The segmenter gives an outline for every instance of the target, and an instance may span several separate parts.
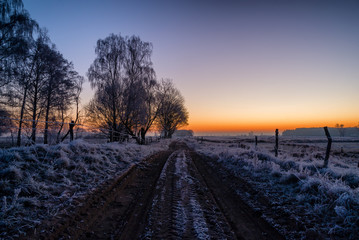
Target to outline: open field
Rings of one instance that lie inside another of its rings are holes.
[[[197,151],[213,159],[212,165],[224,167],[232,175],[242,178],[257,191],[257,194],[250,194],[237,188],[237,193],[253,205],[253,207],[265,211],[256,196],[264,196],[270,200],[272,206],[267,215],[267,220],[280,227],[281,231],[286,237],[295,239],[300,238],[326,239],[333,238],[354,239],[358,238],[359,217],[358,213],[359,207],[359,171],[358,164],[359,158],[358,139],[334,139],[333,150],[330,155],[328,168],[323,168],[326,145],[326,139],[314,138],[280,138],[278,158],[274,156],[274,137],[259,137],[257,147],[255,147],[253,139],[244,138],[214,137],[199,138],[193,143],[196,147]],[[281,212],[297,222],[294,226],[285,227],[281,221],[270,215],[275,211]]]
[[[251,138],[205,137],[156,142],[146,146],[141,146],[131,143],[92,144],[79,139],[73,142],[50,146],[40,144],[28,147],[3,149],[1,153],[1,192],[2,196],[1,219],[1,239],[57,239],[62,238],[89,239],[239,239],[357,239],[359,227],[359,180],[357,139],[351,139],[332,144],[343,144],[330,156],[328,168],[322,168],[325,149],[325,139],[280,139],[279,157],[273,157],[273,137],[259,138],[257,148]]]
[[[298,158],[315,154],[318,159],[324,158],[327,145],[327,138],[323,137],[279,137],[279,158],[286,158],[290,157]],[[266,153],[273,153],[275,145],[275,136],[258,136],[258,143],[256,148],[254,137],[219,137],[205,136],[203,137],[196,137],[197,141],[220,143],[225,147],[235,147],[251,149],[256,149],[259,151]],[[354,164],[359,162],[359,138],[344,137],[346,138],[333,138],[333,141],[331,149],[331,157],[334,159],[340,158],[341,161]]]

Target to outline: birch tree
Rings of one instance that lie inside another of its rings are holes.
[[[162,100],[157,121],[158,124],[165,138],[171,138],[174,132],[179,128],[188,125],[188,113],[186,108],[184,104],[184,99],[180,92],[175,87],[172,81],[167,79],[168,80],[162,80],[161,84],[161,88],[160,92]]]
[[[118,137],[114,134],[120,132],[120,121],[119,116],[120,112],[119,110],[121,97],[123,74],[123,68],[125,53],[125,41],[123,37],[119,35],[112,34],[106,38],[98,40],[95,51],[96,55],[96,58],[90,67],[87,74],[92,87],[96,89],[96,94],[94,99],[92,100],[87,109],[90,114],[101,112],[97,117],[101,119],[95,119],[96,115],[89,118],[94,122],[101,121],[100,127],[105,123],[109,130],[109,138],[111,142],[118,140]]]

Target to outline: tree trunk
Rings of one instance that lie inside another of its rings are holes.
[[[48,92],[47,100],[46,111],[45,117],[45,121],[44,138],[44,144],[48,144],[48,124],[50,108],[51,103],[51,99],[50,94],[51,96],[51,91]]]
[[[117,141],[117,137],[116,136],[118,135],[116,129],[117,128],[116,124],[117,126],[116,121],[117,121],[116,117],[115,106],[113,109],[113,115],[112,126],[112,130],[110,134],[110,141],[112,142]]]
[[[26,85],[24,92],[24,94],[21,108],[20,115],[19,127],[18,131],[17,140],[17,146],[20,146],[21,144],[21,135],[23,119],[24,111],[26,102],[27,92],[28,89]]]
[[[61,123],[60,128],[57,134],[56,142],[59,143],[60,143],[60,135],[62,131],[64,124],[64,112],[62,108],[61,110]]]
[[[35,87],[33,103],[33,107],[32,122],[32,131],[31,138],[33,145],[36,141],[36,129],[37,125],[36,120],[37,110],[37,106],[38,84],[38,79],[36,79],[36,83],[34,87]]]

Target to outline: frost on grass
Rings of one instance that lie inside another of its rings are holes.
[[[85,196],[93,191],[100,184],[121,174],[132,165],[137,163],[146,156],[154,152],[167,147],[165,144],[154,146],[141,146],[132,143],[124,144],[115,143],[101,144],[89,144],[79,139],[71,143],[51,146],[43,145],[35,145],[28,147],[13,148],[5,150],[0,149],[0,223],[0,239],[9,239],[16,238],[40,224],[42,220],[55,216],[62,212],[65,213],[74,208]]]
[[[331,156],[328,168],[322,168],[323,163],[322,152],[312,146],[296,149],[299,153],[294,155],[292,151],[282,153],[277,159],[273,153],[264,149],[243,149],[224,143],[211,143],[207,142],[199,143],[193,143],[198,151],[220,164],[231,174],[245,179],[251,186],[270,200],[273,207],[273,213],[278,209],[300,222],[305,228],[299,233],[295,233],[290,228],[286,228],[272,219],[268,219],[289,239],[298,237],[305,238],[315,233],[317,237],[323,237],[329,239],[359,239],[359,170],[353,163],[352,159],[339,156]],[[241,189],[237,189],[237,194],[242,194]],[[255,199],[248,200],[255,205]]]

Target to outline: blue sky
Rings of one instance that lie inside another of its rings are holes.
[[[33,18],[43,27],[47,27],[51,39],[66,58],[73,62],[77,71],[84,76],[95,57],[94,50],[96,42],[100,38],[104,38],[111,33],[120,33],[124,35],[139,35],[143,41],[151,42],[154,46],[152,59],[158,78],[172,78],[184,96],[190,115],[190,127],[199,131],[212,130],[224,131],[255,130],[260,131],[275,128],[290,128],[308,126],[334,125],[337,121],[347,126],[357,124],[359,120],[358,102],[359,78],[359,1],[216,1],[162,1],[60,0],[24,0],[25,7]],[[86,84],[83,100],[85,104],[90,98],[92,93]]]

